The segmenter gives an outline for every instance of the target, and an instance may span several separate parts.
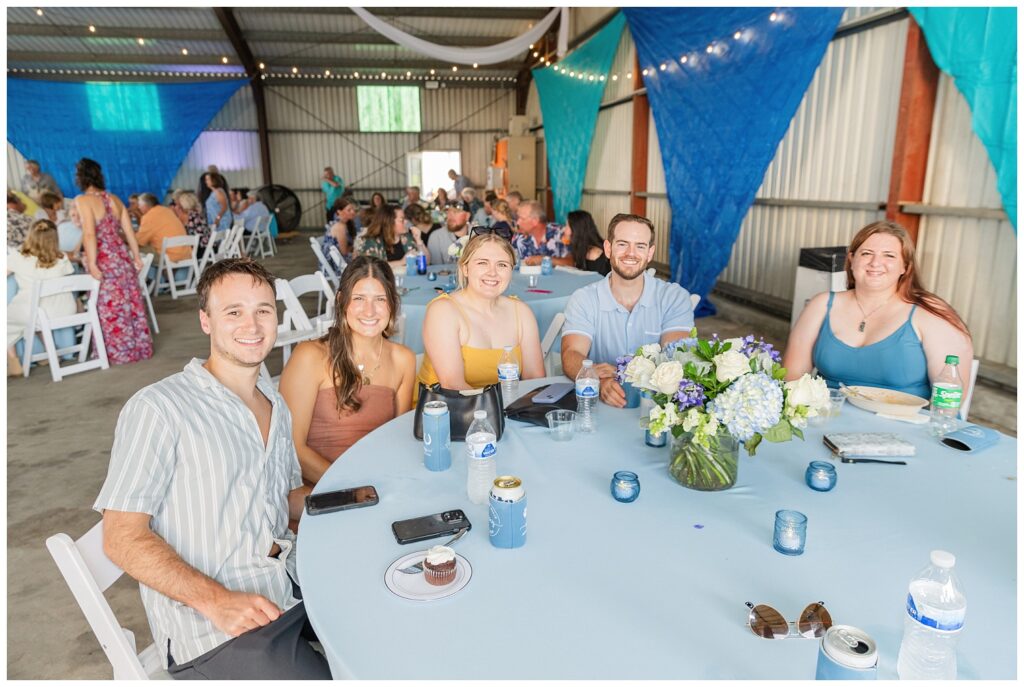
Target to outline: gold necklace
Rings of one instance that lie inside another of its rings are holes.
[[[854,290],[854,295],[855,301],[862,314],[863,318],[860,322],[858,328],[858,332],[864,332],[866,324],[866,320],[872,315],[886,305],[892,298],[895,293],[890,295],[883,303],[875,308],[869,313],[865,314],[864,310],[860,303],[855,290]]]
[[[373,369],[368,374],[364,372],[364,364],[356,364],[360,373],[363,385],[370,385],[372,376],[380,369],[382,351],[384,340],[382,335],[376,359],[376,363]]]

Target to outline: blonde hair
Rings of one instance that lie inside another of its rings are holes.
[[[499,213],[510,220],[514,219],[512,216],[512,211],[507,201],[503,199],[497,199],[491,203],[491,208],[493,213]]]
[[[465,273],[469,263],[475,253],[487,243],[497,243],[506,253],[509,257],[513,268],[516,263],[516,255],[509,241],[496,234],[488,233],[472,236],[464,247],[458,261],[457,277],[459,288],[465,288],[467,281]]]
[[[20,250],[22,255],[36,257],[39,267],[46,268],[54,266],[64,254],[60,250],[56,225],[48,219],[42,219],[34,222],[31,226],[27,237]]]
[[[199,208],[199,202],[197,197],[192,191],[183,191],[175,195],[175,202],[183,211],[188,212]]]

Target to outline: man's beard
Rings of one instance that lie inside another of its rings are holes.
[[[643,274],[645,269],[647,268],[648,263],[641,260],[638,264],[633,272],[628,271],[628,268],[620,264],[619,260],[613,256],[610,260],[611,267],[614,272],[623,279],[630,280],[634,279]]]

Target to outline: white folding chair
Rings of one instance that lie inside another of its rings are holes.
[[[259,232],[261,244],[261,254],[263,251],[263,243],[266,243],[266,251],[272,258],[276,253],[276,244],[273,237],[270,232],[270,226],[272,219],[271,214],[258,219],[256,224]]]
[[[83,274],[38,281],[34,283],[28,323],[25,328],[25,351],[23,357],[23,375],[28,378],[32,362],[48,359],[52,380],[57,383],[69,375],[93,369],[108,369],[109,364],[97,313],[98,294],[100,283],[90,275]],[[85,311],[61,317],[51,318],[39,305],[41,299],[57,294],[66,293],[76,294],[84,292],[89,293]],[[83,326],[80,341],[74,345],[57,349],[53,337],[53,331],[67,327]],[[42,354],[33,354],[35,332],[41,332],[45,350]],[[78,353],[78,362],[61,368],[61,356]],[[88,360],[90,343],[94,343],[97,354],[96,359]]]
[[[701,300],[701,296],[698,294],[691,294],[690,296],[692,311],[696,311],[697,307]]]
[[[241,218],[236,218],[231,228],[225,231],[216,233],[226,234],[220,245],[219,253],[215,256],[215,260],[238,257],[242,256],[242,242],[244,230],[244,224]]]
[[[329,255],[331,259],[338,268],[339,280],[341,275],[347,266],[347,262],[341,254],[337,247],[332,244],[329,248]]]
[[[200,277],[207,267],[212,264],[218,259],[217,256],[224,242],[230,233],[230,230],[223,232],[216,232],[211,235],[202,257],[199,262],[198,274]]]
[[[157,276],[156,296],[165,288],[170,290],[172,298],[176,300],[179,296],[195,294],[198,277],[198,263],[196,257],[199,239],[198,235],[186,235],[167,238],[163,239]],[[177,260],[169,259],[168,250],[185,246],[190,249],[188,257]],[[174,274],[177,269],[188,269],[186,276],[181,279],[177,279]],[[163,283],[163,276],[168,280]]]
[[[101,521],[76,541],[64,533],[55,534],[46,540],[46,546],[84,614],[89,625],[104,651],[113,669],[113,679],[121,680],[171,679],[163,668],[158,648],[154,643],[138,654],[134,634],[126,628],[121,627],[103,594],[123,573],[103,552],[103,523]]]
[[[321,293],[319,279],[314,275],[305,275],[291,280],[277,279],[275,283],[277,300],[284,304],[283,318],[278,327],[278,334],[275,348],[283,348],[283,363],[287,364],[292,346],[303,341],[315,338],[322,333],[317,327],[323,328],[325,322],[318,317],[311,320],[302,307],[299,296],[314,291]],[[310,280],[314,280],[311,287]]]
[[[327,259],[322,249],[322,245],[319,239],[315,237],[310,237],[310,244],[320,266],[320,270],[336,290],[340,283],[340,278],[338,274]]]
[[[406,335],[407,317],[403,310],[399,314],[396,319],[395,331],[390,340],[401,345],[405,345]]]
[[[314,273],[320,281],[321,289],[325,295],[325,302],[323,310],[323,314],[333,314],[335,304],[336,292],[321,270]]]
[[[139,285],[146,303],[149,315],[153,325],[154,334],[160,332],[150,294],[151,286],[148,277],[154,258],[154,254],[150,253],[145,253],[142,257],[142,268],[139,273]]]
[[[261,259],[265,258],[268,251],[264,247],[265,242],[270,248],[270,254],[273,255],[269,232],[269,224],[270,216],[257,218],[245,244],[245,252],[249,255],[254,255],[257,248],[260,254]]]
[[[550,376],[555,373],[549,367],[548,357],[550,352],[562,329],[566,318],[564,314],[560,312],[555,315],[544,336],[541,342],[542,354],[542,358],[544,362],[546,374]]]
[[[968,422],[968,414],[976,384],[980,364],[980,360],[976,358],[972,360],[968,382],[965,387],[960,408],[960,419],[964,422]]]

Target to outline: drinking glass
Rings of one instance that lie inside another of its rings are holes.
[[[576,415],[575,411],[558,409],[550,411],[545,414],[548,423],[551,436],[556,441],[570,441],[573,437],[575,417]]]

